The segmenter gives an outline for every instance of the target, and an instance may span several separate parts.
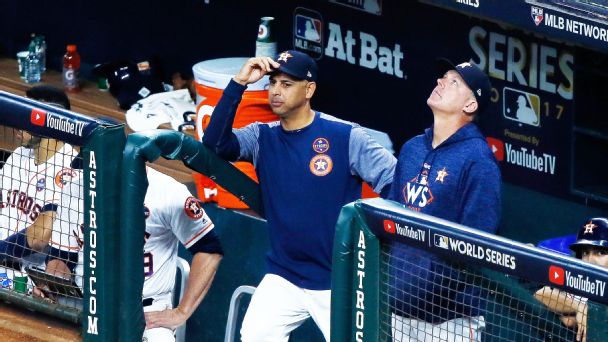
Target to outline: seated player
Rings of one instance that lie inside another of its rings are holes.
[[[204,298],[211,284],[223,254],[220,242],[214,230],[214,226],[197,199],[191,195],[185,186],[172,178],[151,168],[147,168],[148,187],[143,208],[146,219],[146,225],[144,251],[144,274],[143,303],[146,321],[146,328],[144,335],[148,342],[161,341],[174,341],[174,329],[185,323]],[[57,219],[53,227],[53,234],[46,272],[69,279],[74,274],[76,284],[82,288],[82,253],[83,219],[82,200],[74,201],[75,197],[82,199],[82,178],[78,178],[63,192]],[[193,255],[189,280],[183,297],[177,308],[172,308],[172,292],[174,287],[177,264],[178,241],[182,243]]]
[[[19,259],[29,256],[34,251],[40,252],[44,250],[51,235],[51,229],[56,213],[58,200],[63,187],[70,178],[78,176],[78,172],[71,165],[78,153],[76,149],[70,145],[61,141],[31,134],[25,131],[17,131],[16,136],[21,145],[10,154],[0,169],[0,259],[4,261],[8,258],[15,258]],[[48,86],[36,86],[26,91],[26,97],[61,108],[70,109],[70,103],[64,92],[56,88]]]
[[[587,298],[576,296],[561,290],[555,289],[549,286],[545,286],[536,292],[535,297],[551,310],[562,315],[561,320],[566,326],[577,329],[577,341],[585,341],[587,332]],[[608,267],[608,219],[604,218],[591,218],[580,227],[577,236],[577,240],[569,247],[576,253],[576,257],[593,264]]]

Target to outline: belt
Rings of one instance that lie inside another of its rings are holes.
[[[145,307],[149,306],[153,304],[154,298],[146,298],[142,300],[142,304],[144,308]]]

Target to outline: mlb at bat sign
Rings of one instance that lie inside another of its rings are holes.
[[[293,43],[296,50],[304,52],[316,59],[320,59],[324,56],[338,60],[367,69],[373,70],[385,75],[389,75],[402,79],[407,79],[407,75],[403,72],[404,62],[404,53],[399,42],[386,42],[382,40],[380,35],[368,32],[355,30],[353,23],[347,24],[342,24],[335,21],[325,21],[319,12],[305,8],[299,7],[294,11],[293,23],[294,27],[293,38]]]

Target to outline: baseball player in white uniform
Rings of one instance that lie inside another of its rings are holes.
[[[144,209],[146,221],[144,252],[144,284],[142,298],[146,321],[146,329],[143,336],[143,341],[152,342],[159,341],[174,341],[174,329],[186,322],[205,296],[211,284],[223,253],[218,237],[213,230],[214,226],[196,198],[192,196],[185,186],[172,178],[151,168],[146,168],[149,185],[145,198]],[[82,206],[82,202],[73,200],[75,192],[83,193],[79,182],[72,182],[70,190],[63,193],[51,244],[50,260],[47,264],[47,272],[68,278],[74,273],[76,284],[82,287],[82,229],[83,211],[73,206]],[[174,286],[177,264],[178,241],[182,243],[193,255],[190,276],[184,296],[176,308],[172,308],[172,293]],[[68,260],[73,260],[76,248],[80,251],[77,264]],[[65,220],[70,221],[69,225],[59,223]]]
[[[62,189],[72,177],[78,177],[79,171],[72,168],[71,164],[78,153],[71,145],[57,140],[36,136],[24,131],[17,131],[16,136],[20,141],[22,146],[14,150],[5,162],[0,171],[0,258],[12,257],[19,258],[27,257],[34,251],[43,251],[50,237],[52,224],[56,214],[57,206]],[[66,95],[60,90],[46,86],[38,86],[27,91],[28,97],[60,107],[69,109],[69,102]]]

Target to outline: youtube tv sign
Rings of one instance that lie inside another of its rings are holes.
[[[46,118],[46,112],[42,110],[34,108],[33,110],[32,108],[30,120],[33,125],[35,125],[44,127],[45,126]]]
[[[504,161],[505,157],[505,151],[504,144],[502,140],[491,137],[487,137],[486,140],[488,144],[496,159],[496,160],[500,161]]]
[[[565,272],[563,268],[556,266],[551,265],[549,268],[548,275],[549,281],[554,284],[558,285],[563,286],[565,282]]]

